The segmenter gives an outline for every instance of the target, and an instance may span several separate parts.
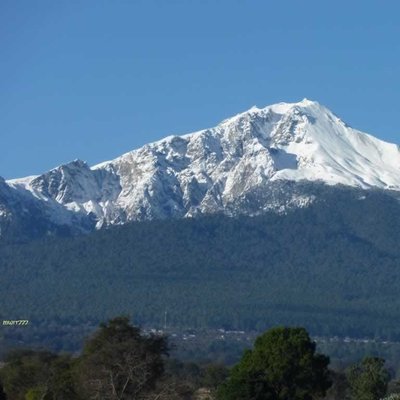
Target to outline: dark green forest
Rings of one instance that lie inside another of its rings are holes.
[[[285,214],[268,213],[262,216],[233,218],[217,215],[192,219],[143,222],[103,229],[91,234],[72,237],[49,237],[23,243],[3,243],[0,247],[0,318],[4,320],[29,319],[29,326],[19,328],[1,326],[0,335],[5,341],[13,340],[23,343],[46,343],[58,349],[79,347],[81,337],[100,321],[122,313],[129,315],[136,325],[161,328],[167,310],[169,327],[183,329],[210,329],[219,328],[260,332],[275,325],[304,326],[312,335],[363,337],[400,341],[400,208],[398,200],[382,192],[335,189],[309,207],[291,211]]]

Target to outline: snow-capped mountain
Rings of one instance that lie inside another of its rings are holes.
[[[223,121],[216,127],[181,136],[171,136],[125,154],[114,160],[90,167],[85,162],[77,160],[54,169],[42,175],[6,181],[0,179],[0,223],[35,213],[54,226],[70,226],[85,230],[112,224],[121,224],[127,221],[175,217],[187,217],[203,214],[221,212],[229,214],[258,214],[270,209],[278,210],[306,205],[314,200],[314,196],[300,188],[305,182],[332,185],[338,184],[365,189],[376,188],[400,191],[400,151],[397,145],[384,142],[374,137],[351,128],[329,110],[318,103],[306,99],[297,103],[280,103],[260,109],[256,107]]]

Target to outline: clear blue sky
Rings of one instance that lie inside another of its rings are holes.
[[[85,160],[91,165],[112,158],[147,143],[171,134],[181,134],[212,126],[227,117],[256,105],[260,107],[279,101],[298,101],[305,97],[316,100],[330,108],[352,126],[389,141],[400,143],[399,105],[400,77],[400,1],[348,1],[188,0],[132,0],[128,1],[76,0],[1,0],[0,8],[0,175],[9,178],[41,173],[62,163],[78,158]]]

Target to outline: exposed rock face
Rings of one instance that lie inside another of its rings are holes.
[[[50,227],[68,226],[75,230],[87,230],[134,220],[191,216],[220,212],[230,215],[241,214],[255,215],[270,210],[283,211],[289,208],[306,206],[316,198],[303,188],[302,183],[311,182],[332,185],[340,184],[365,189],[371,188],[400,190],[400,153],[397,145],[387,143],[351,128],[320,104],[305,99],[298,103],[282,103],[259,109],[255,107],[223,122],[213,128],[182,136],[171,136],[123,155],[116,159],[90,168],[85,162],[78,160],[59,167],[39,176],[0,182],[0,226],[16,219],[28,220],[34,217]]]

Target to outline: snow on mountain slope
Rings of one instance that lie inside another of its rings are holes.
[[[47,204],[48,214],[59,223],[71,223],[71,214],[89,215],[99,228],[105,224],[119,224],[131,220],[192,216],[201,213],[253,214],[264,210],[306,205],[314,199],[298,192],[285,193],[282,182],[320,182],[330,185],[339,184],[366,189],[372,188],[400,190],[400,151],[397,145],[384,142],[350,127],[321,104],[305,99],[298,103],[281,103],[261,109],[254,107],[247,111],[225,120],[216,127],[181,136],[171,136],[90,168],[86,163],[78,160],[59,167],[39,176],[7,181],[8,186],[18,198],[23,193],[30,193],[32,197]],[[60,204],[67,213],[60,212]]]

